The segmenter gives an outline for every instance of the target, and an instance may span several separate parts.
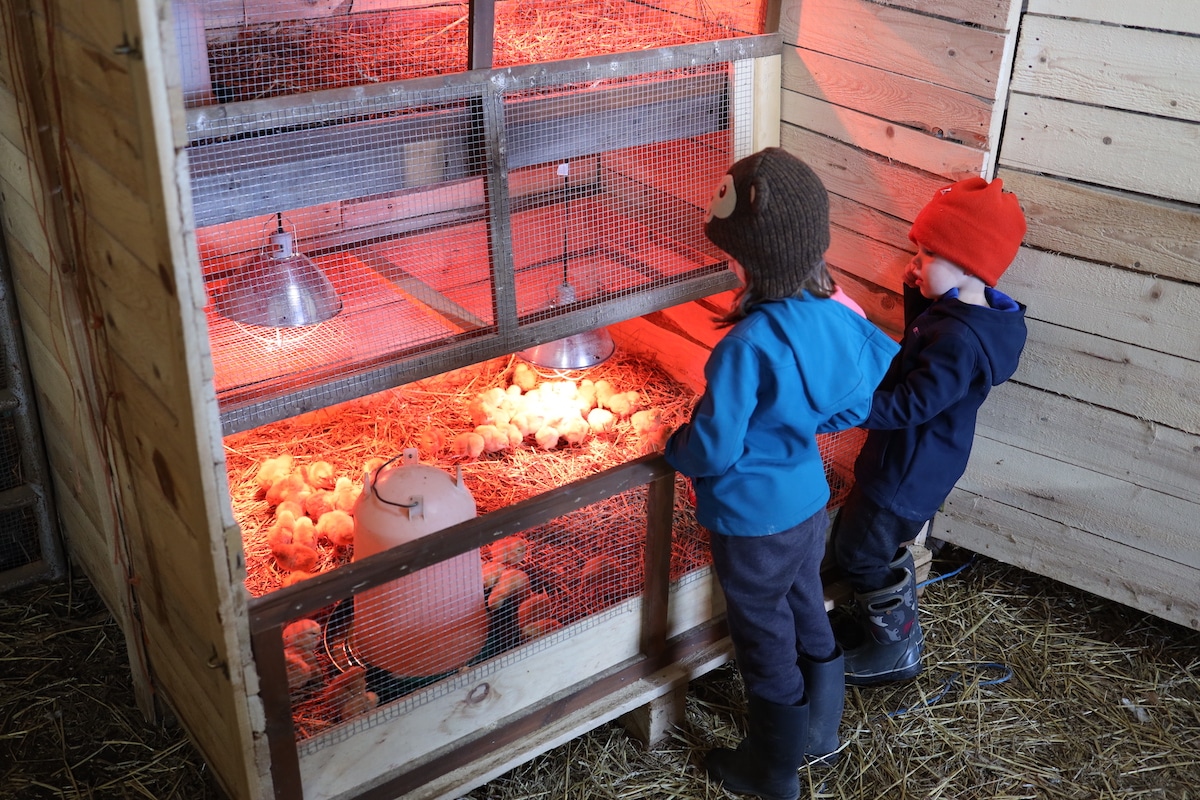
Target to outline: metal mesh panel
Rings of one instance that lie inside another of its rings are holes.
[[[6,510],[0,510],[0,578],[5,572],[37,563],[43,560],[43,548],[40,541],[39,519],[35,508],[29,506]]]
[[[5,412],[0,412],[0,491],[10,489],[20,485],[25,481],[21,448],[20,433],[13,414]]]
[[[185,104],[193,106],[260,99],[342,87],[359,86],[467,71],[472,27],[468,4],[414,0],[250,0],[236,3],[225,0],[172,0],[183,74]],[[569,3],[543,0],[497,0],[491,29],[484,32],[491,43],[483,67],[504,67],[718,40],[763,30],[762,2],[719,3],[712,0],[659,0],[655,2],[629,2],[625,0],[575,0]]]
[[[610,614],[631,614],[635,607],[623,603],[643,592],[643,557],[646,519],[645,490],[639,487],[497,542],[481,550],[473,550],[337,602],[321,613],[290,623],[284,636],[296,730],[302,753],[316,750],[474,683],[500,669],[523,660],[598,623]],[[588,663],[578,663],[578,682],[590,678]]]

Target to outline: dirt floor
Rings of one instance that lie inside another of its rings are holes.
[[[1200,634],[1013,568],[946,548],[934,561],[931,577],[948,576],[927,586],[922,602],[922,622],[928,631],[927,670],[915,680],[898,686],[849,690],[842,734],[846,744],[843,760],[834,770],[802,772],[803,798],[1164,798],[1188,800],[1200,795]],[[26,587],[0,595],[0,798],[136,798],[206,800],[223,796],[181,730],[174,723],[148,724],[134,707],[121,634],[85,579]],[[603,726],[465,795],[470,800],[721,798],[724,792],[703,778],[698,756],[713,745],[737,743],[744,721],[744,703],[736,670],[727,666],[693,683],[686,726],[650,752],[637,747],[616,723]]]

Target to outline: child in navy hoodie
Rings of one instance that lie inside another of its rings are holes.
[[[1002,191],[1002,180],[965,179],[940,189],[918,215],[908,235],[919,249],[904,271],[905,331],[900,350],[873,399],[871,413],[862,426],[870,431],[855,465],[855,484],[836,520],[832,538],[836,562],[845,571],[855,591],[857,624],[839,632],[848,684],[869,685],[914,677],[920,672],[923,635],[918,619],[913,559],[904,544],[914,539],[926,521],[931,519],[966,469],[973,442],[977,413],[991,389],[1013,376],[1026,340],[1025,307],[993,287],[1017,254],[1027,226],[1016,195]]]
[[[830,298],[836,290],[823,258],[830,241],[827,191],[816,174],[803,162],[781,148],[769,148],[735,162],[716,191],[705,225],[706,236],[735,260],[730,265],[745,285],[724,322],[732,326],[713,350],[705,367],[706,389],[691,417],[666,443],[665,458],[677,471],[693,479],[697,518],[709,531],[714,569],[725,596],[731,640],[748,696],[747,736],[736,749],[717,748],[706,756],[706,770],[729,790],[772,800],[795,800],[799,794],[798,767],[805,763],[832,763],[839,754],[838,730],[844,703],[844,668],[825,607],[819,568],[826,549],[828,488],[816,434],[859,424],[868,413],[873,392],[898,349],[895,342],[845,304]]]

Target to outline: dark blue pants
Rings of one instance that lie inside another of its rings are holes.
[[[820,570],[829,515],[823,509],[799,525],[784,532],[763,536],[729,536],[713,533],[710,538],[714,567],[727,602],[727,617],[737,665],[749,694],[778,705],[795,705],[805,697],[804,681],[796,660],[801,654],[813,661],[825,661],[835,653],[836,644],[825,608]]]
[[[913,540],[924,526],[924,521],[915,522],[898,516],[870,500],[855,485],[849,493],[835,520],[832,533],[833,549],[837,565],[845,572],[855,592],[863,594],[894,585],[898,579],[892,573],[890,565],[903,543]]]

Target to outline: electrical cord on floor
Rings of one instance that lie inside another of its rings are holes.
[[[972,670],[999,672],[999,677],[987,680],[980,680],[977,685],[982,687],[996,685],[1006,682],[1013,677],[1013,670],[1005,664],[995,662],[977,662],[967,665],[964,669],[953,673],[944,681],[938,691],[919,704],[884,713],[889,718],[900,716],[916,709],[934,705],[947,695],[960,681],[965,672]],[[955,576],[959,574],[974,563],[976,555],[972,554],[967,561],[949,572],[925,580],[917,584],[918,589]]]

